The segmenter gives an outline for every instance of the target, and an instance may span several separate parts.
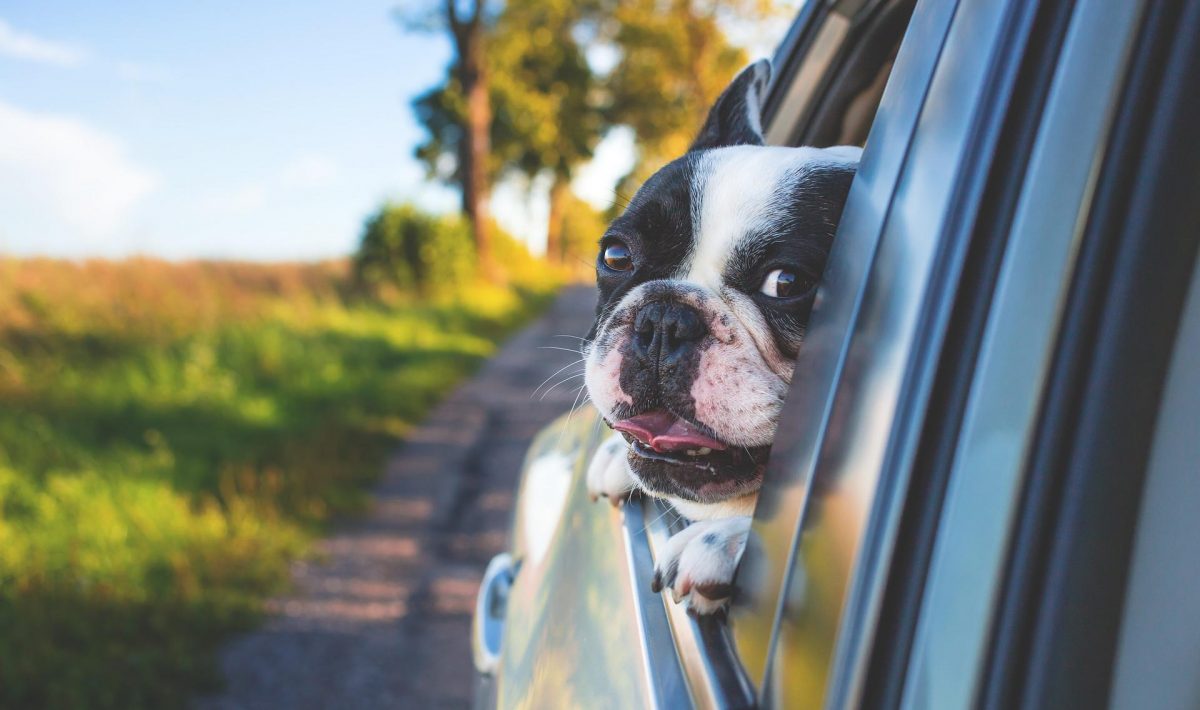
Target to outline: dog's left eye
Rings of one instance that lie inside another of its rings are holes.
[[[760,288],[760,293],[773,298],[783,298],[802,294],[809,285],[793,271],[786,269],[776,269],[767,274]]]
[[[611,270],[620,272],[627,271],[633,268],[633,261],[632,254],[627,246],[623,243],[619,241],[613,241],[604,248],[601,254],[602,261],[607,268]]]

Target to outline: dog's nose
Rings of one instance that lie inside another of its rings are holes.
[[[653,302],[640,309],[635,320],[633,341],[636,355],[666,365],[675,364],[685,355],[693,350],[695,345],[709,332],[701,313],[690,306],[671,302]]]

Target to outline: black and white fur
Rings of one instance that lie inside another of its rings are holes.
[[[668,500],[692,525],[672,537],[657,561],[655,583],[703,614],[723,607],[746,539],[763,471],[816,290],[858,160],[860,148],[765,147],[761,123],[761,103],[771,68],[764,59],[741,72],[718,99],[691,149],[648,179],[602,238],[596,272],[600,294],[596,320],[586,351],[586,383],[591,398],[608,424],[623,430],[602,444],[586,475],[590,492],[617,500],[637,489]],[[683,432],[686,441],[718,441],[724,449],[671,443],[671,432]],[[608,254],[629,255],[629,269],[608,267]],[[793,288],[786,297],[778,297],[783,281]]]

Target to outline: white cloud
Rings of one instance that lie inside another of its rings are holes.
[[[46,213],[81,237],[96,240],[111,236],[124,225],[137,204],[157,186],[158,179],[153,173],[130,159],[117,139],[75,118],[30,112],[0,102],[0,213],[26,213],[33,209]],[[37,239],[37,235],[27,235],[26,239]]]
[[[67,44],[45,39],[16,29],[0,18],[0,54],[19,59],[67,67],[80,65],[87,57],[87,52],[81,48]]]
[[[284,187],[301,189],[325,187],[333,183],[338,179],[340,171],[335,162],[325,157],[317,155],[308,155],[299,158],[284,166],[281,172],[280,180]]]

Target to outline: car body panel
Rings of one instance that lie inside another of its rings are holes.
[[[637,610],[619,512],[609,505],[590,502],[585,487],[586,466],[606,428],[592,408],[585,408],[548,426],[536,439],[529,452],[514,514],[512,553],[519,567],[508,598],[507,615],[499,667],[494,678],[499,707],[578,707],[601,697],[620,707],[646,706],[662,679],[631,670],[643,668],[640,615]]]

